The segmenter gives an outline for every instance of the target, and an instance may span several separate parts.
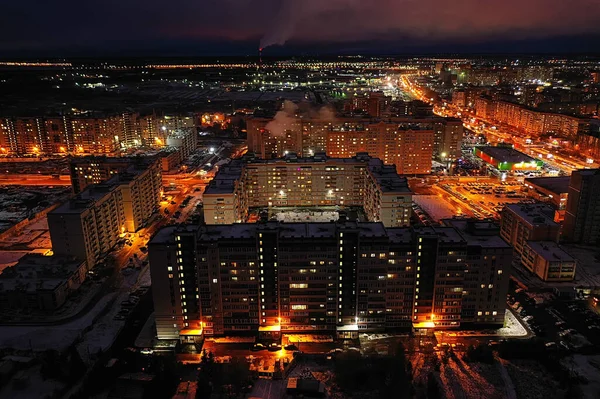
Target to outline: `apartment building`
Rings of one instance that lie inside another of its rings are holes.
[[[0,152],[7,154],[30,154],[34,155],[51,154],[109,154],[119,149],[144,145],[163,147],[169,134],[176,134],[181,129],[195,128],[196,124],[196,118],[190,115],[160,116],[151,115],[141,116],[139,114],[126,112],[121,114],[101,115],[82,115],[47,117],[26,117],[0,118]]]
[[[190,155],[196,151],[198,136],[196,128],[187,128],[185,129],[181,129],[173,130],[168,136],[166,140],[166,145],[172,147],[177,148],[181,155],[181,159],[187,159]]]
[[[321,333],[335,335],[340,338],[354,338],[361,332],[417,328],[453,329],[466,325],[503,325],[512,249],[495,234],[489,235],[485,227],[476,226],[401,228],[387,228],[375,222],[285,223],[269,222],[258,224],[210,225],[200,226],[185,225],[165,227],[149,242],[149,256],[152,278],[158,338],[193,342],[202,336],[242,334],[256,335],[265,339],[278,339],[281,333]]]
[[[125,232],[135,232],[141,228],[158,208],[162,187],[162,175],[158,159],[147,165],[132,165],[103,183],[90,185],[71,199],[52,211],[48,215],[48,223],[54,254],[70,256],[87,261],[88,268],[92,268],[95,263],[117,244],[120,235]]]
[[[344,130],[328,132],[326,152],[330,156],[336,158],[348,158],[363,152],[379,158],[386,164],[395,164],[398,174],[429,174],[431,170],[431,162],[433,157],[434,131],[432,125],[425,126],[414,124],[391,125],[382,122],[377,124],[372,124],[363,130],[348,132]]]
[[[510,244],[518,255],[522,257],[525,245],[527,241],[549,241],[558,242],[560,234],[560,225],[554,221],[554,212],[553,208],[546,204],[509,204],[502,210],[500,236]]]
[[[87,262],[88,271],[98,260],[117,244],[120,234],[125,231],[124,225],[125,219],[124,210],[122,206],[122,194],[117,185],[105,183],[91,186],[54,210],[48,213],[48,224],[54,254],[73,257]]]
[[[499,122],[524,131],[535,136],[547,133],[551,133],[563,135],[572,139],[577,137],[580,134],[589,131],[589,122],[584,119],[562,114],[541,111],[530,109],[520,104],[506,101],[496,100],[489,97],[481,97],[476,100],[475,105],[477,115],[483,118]]]
[[[206,189],[203,196],[205,220],[207,224],[232,224],[246,221],[249,208],[262,207],[311,207],[340,205],[345,206],[362,206],[369,221],[380,221],[389,227],[408,226],[410,222],[412,196],[405,178],[399,177],[393,165],[386,165],[380,160],[361,153],[351,158],[330,158],[322,154],[317,154],[312,157],[299,158],[294,154],[289,154],[280,159],[265,160],[248,157],[234,161],[222,167]]]
[[[535,274],[544,281],[549,282],[558,282],[573,281],[575,277],[576,267],[576,260],[566,252],[554,241],[527,241],[524,246],[522,260],[522,264],[531,272]]]
[[[573,172],[569,183],[567,204],[563,229],[563,236],[566,241],[576,242],[589,245],[600,245],[600,169],[588,169]]]
[[[346,117],[325,120],[308,117],[297,118],[283,134],[272,135],[267,128],[270,118],[249,118],[248,123],[248,149],[262,158],[276,158],[292,152],[305,156],[311,156],[319,152],[325,152],[332,157],[351,157],[360,152],[367,152],[372,156],[382,159],[385,163],[396,164],[399,174],[430,174],[432,156],[446,160],[457,159],[460,155],[460,150],[463,134],[462,122],[452,118],[428,117],[421,118],[410,117],[378,119]]]
[[[129,169],[142,170],[150,169],[154,168],[158,158],[153,156],[147,157],[118,157],[96,156],[86,156],[84,157],[73,157],[70,161],[70,175],[72,188],[74,193],[78,193],[84,190],[89,185],[102,183],[121,173],[125,172]]]

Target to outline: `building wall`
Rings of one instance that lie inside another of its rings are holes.
[[[353,162],[339,162],[335,159],[311,162],[289,162],[285,160],[272,160],[267,163],[249,163],[244,165],[238,176],[224,181],[228,186],[220,190],[221,178],[217,176],[203,195],[205,222],[209,224],[225,224],[238,223],[246,220],[249,208],[270,206],[285,207],[331,206],[336,205],[363,207],[370,221],[381,221],[388,227],[409,226],[413,194],[407,190],[401,192],[388,188],[386,182],[379,182],[376,174],[388,174],[398,178],[392,166],[377,167],[374,171],[367,163],[360,160]]]
[[[159,339],[174,339],[180,330],[202,325],[206,335],[256,334],[268,331],[287,333],[334,333],[342,326],[353,326],[358,331],[382,331],[386,329],[407,328],[422,322],[433,322],[437,328],[458,328],[463,323],[503,325],[512,249],[507,246],[484,248],[476,243],[471,244],[459,238],[453,228],[419,229],[400,228],[390,229],[377,228],[371,235],[363,230],[364,224],[295,224],[290,227],[270,223],[266,225],[207,226],[203,228],[188,226],[167,228],[159,233],[162,238],[153,240],[149,245],[158,335]],[[192,298],[180,296],[192,292]]]
[[[48,215],[48,221],[54,254],[71,255],[87,261],[88,268],[92,268],[98,260],[111,250],[118,242],[120,234],[126,232],[134,232],[143,227],[157,209],[160,201],[162,185],[162,177],[159,160],[155,160],[150,164],[145,166],[145,170],[136,175],[118,174],[105,184],[92,185],[65,204],[52,211]]]
[[[505,207],[501,216],[501,225],[500,236],[512,246],[517,254],[522,256],[526,241],[551,241],[558,242],[560,234],[560,225],[552,221],[547,221],[543,218],[533,223],[526,220],[509,207]],[[532,212],[536,211],[532,207]]]
[[[569,188],[563,231],[563,237],[566,241],[577,242],[590,245],[596,245],[600,244],[600,204],[598,200],[600,197],[600,170],[584,170],[572,172]]]
[[[565,136],[569,138],[575,138],[581,132],[587,131],[589,127],[584,119],[562,114],[538,111],[529,109],[520,104],[486,98],[479,98],[476,102],[476,112],[478,116],[498,122],[507,124],[515,128],[526,132],[534,136],[538,136],[545,133],[552,133]]]
[[[447,160],[459,157],[463,133],[462,122],[455,120],[436,117],[416,118],[408,117],[381,120],[360,118],[337,118],[333,120],[323,120],[308,118],[299,119],[294,123],[281,135],[273,137],[266,128],[271,119],[265,118],[249,118],[248,123],[248,149],[264,159],[281,157],[288,152],[294,152],[305,157],[321,152],[326,152],[329,157],[349,158],[360,152],[367,152],[372,156],[382,159],[387,164],[396,164],[399,173],[414,174],[430,174],[432,156],[446,153]]]
[[[522,264],[531,272],[535,274],[544,281],[551,282],[560,282],[573,281],[575,277],[576,263],[574,260],[569,261],[555,260],[557,259],[551,260],[545,259],[542,255],[538,253],[526,243],[523,251]]]
[[[118,115],[110,115],[99,117],[81,116],[15,118],[8,118],[0,119],[0,148],[4,148],[3,154],[62,154],[66,153],[79,154],[109,154],[122,147],[135,147],[143,144],[153,146],[163,146],[169,134],[179,129],[186,128],[194,128],[196,124],[194,116],[141,116],[136,113],[125,113]]]

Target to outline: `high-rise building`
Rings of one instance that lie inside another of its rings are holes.
[[[181,159],[187,159],[191,154],[195,152],[197,146],[198,134],[195,128],[186,128],[184,129],[178,129],[171,131],[166,140],[167,146],[175,147],[180,151],[180,155]]]
[[[426,126],[415,124],[390,124],[381,122],[376,124],[371,124],[363,130],[347,131],[343,128],[328,132],[326,152],[329,156],[337,158],[346,158],[354,156],[358,153],[365,152],[372,156],[380,158],[385,164],[395,164],[398,174],[430,174],[433,154],[434,133],[432,124]]]
[[[448,160],[460,157],[460,151],[463,134],[462,122],[452,118],[428,117],[423,118],[407,117],[398,117],[386,119],[372,119],[348,117],[328,120],[306,117],[296,119],[296,123],[290,123],[288,128],[274,136],[268,129],[270,118],[250,118],[247,123],[248,141],[248,150],[265,159],[280,157],[292,152],[306,156],[311,156],[319,152],[326,152],[329,157],[350,157],[359,152],[367,152],[372,156],[382,159],[385,163],[396,164],[399,174],[430,174],[432,157],[439,157],[445,153]]]
[[[131,166],[133,159],[125,157],[88,156],[83,157],[75,157],[70,160],[70,171],[71,185],[74,193],[82,192],[89,184],[98,184],[108,180],[120,172],[124,171]]]
[[[246,221],[249,208],[262,207],[311,207],[340,205],[345,206],[362,206],[368,219],[372,221],[380,221],[387,226],[408,226],[410,222],[412,198],[406,179],[398,175],[393,165],[384,165],[381,160],[360,153],[355,157],[343,159],[327,157],[323,154],[317,154],[313,157],[299,158],[294,154],[289,154],[282,159],[270,160],[253,159],[249,157],[236,160],[220,168],[217,174],[206,189],[203,196],[205,223],[210,224],[232,224]]]
[[[193,342],[204,336],[251,333],[267,339],[277,339],[281,333],[324,333],[354,339],[361,332],[416,328],[452,329],[467,325],[503,325],[512,249],[496,235],[476,226],[403,228],[386,228],[380,223],[333,222],[329,223],[269,223],[195,226],[188,225],[165,227],[148,244],[158,338]]]
[[[104,183],[90,187],[52,211],[48,215],[48,224],[54,254],[74,257],[78,259],[86,261],[88,270],[92,268],[100,258],[109,252],[117,243],[120,234],[125,232],[125,218],[121,192],[116,184]]]
[[[591,245],[600,245],[600,169],[588,170],[579,170],[572,173],[568,191],[568,196],[563,231],[563,240]]]
[[[575,138],[579,134],[589,131],[589,121],[585,119],[563,114],[544,112],[527,108],[520,104],[506,101],[497,100],[487,97],[477,98],[475,106],[477,115],[483,118],[506,124],[512,127],[523,131],[534,136],[538,136],[542,134],[551,133],[564,135],[570,138]]]
[[[79,154],[110,154],[121,148],[134,147],[144,145],[161,147],[165,145],[167,136],[178,129],[194,128],[196,125],[194,116],[141,116],[136,113],[124,113],[119,115],[96,115],[48,117],[16,118],[6,118],[0,119],[0,153],[9,154],[31,154],[35,155],[72,153]]]
[[[48,223],[54,254],[72,256],[87,261],[88,268],[115,246],[121,233],[134,232],[143,227],[157,209],[161,197],[162,185],[161,165],[158,159],[154,159],[150,162],[130,165],[126,170],[113,175],[113,177],[103,183],[90,185],[73,198],[48,213]]]
[[[549,241],[558,242],[560,234],[560,225],[554,221],[554,209],[546,204],[507,204],[503,210],[501,216],[501,225],[500,236],[512,246],[517,254],[522,257],[525,245],[527,241]]]

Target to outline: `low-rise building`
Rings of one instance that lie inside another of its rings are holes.
[[[524,246],[521,262],[529,271],[535,274],[544,281],[551,282],[556,282],[573,281],[575,277],[576,267],[576,260],[561,248],[556,242],[550,241],[527,241]]]
[[[527,178],[525,179],[524,184],[528,196],[541,202],[545,202],[551,204],[556,210],[554,219],[556,222],[560,222],[564,219],[567,202],[570,177],[568,176],[561,176],[559,177],[549,177]]]
[[[29,254],[22,257],[16,265],[4,269],[0,275],[0,310],[13,309],[24,309],[55,310],[63,305],[70,293],[78,289],[85,279],[87,270],[84,261],[68,257],[55,255],[51,256],[46,256],[39,254]]]

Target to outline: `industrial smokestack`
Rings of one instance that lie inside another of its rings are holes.
[[[261,46],[259,49],[259,65],[262,65],[262,53],[263,49]]]

